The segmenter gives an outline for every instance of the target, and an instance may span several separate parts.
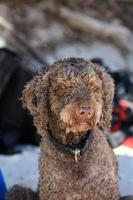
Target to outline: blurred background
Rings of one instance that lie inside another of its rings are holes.
[[[108,71],[114,79],[116,85],[115,96],[113,104],[113,114],[112,125],[109,136],[109,141],[117,156],[120,166],[119,175],[120,191],[122,195],[133,194],[133,0],[109,0],[105,1],[101,0],[29,0],[25,1],[13,0],[1,0],[0,3],[0,155],[0,166],[4,175],[6,184],[8,188],[15,184],[22,184],[36,189],[38,176],[38,170],[37,166],[39,149],[38,147],[40,138],[36,134],[36,130],[33,124],[32,118],[27,110],[22,107],[21,94],[25,84],[43,67],[50,64],[59,59],[67,57],[82,57],[90,59],[95,63],[98,63]],[[22,171],[21,177],[19,172],[20,168]],[[25,176],[28,172],[29,176]],[[25,160],[27,164],[25,167]]]

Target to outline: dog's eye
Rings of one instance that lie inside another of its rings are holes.
[[[96,84],[91,86],[93,87],[95,91],[101,91],[102,90],[101,85],[98,85]]]
[[[62,95],[63,95],[66,90],[66,87],[63,85],[57,85],[54,90],[56,93],[56,94],[61,96]]]
[[[101,85],[95,82],[91,82],[90,81],[89,86],[93,91],[98,91],[96,92],[101,91]]]
[[[101,93],[102,89],[101,91],[101,88],[96,88],[95,86],[94,91],[94,92],[99,93]]]
[[[61,96],[69,92],[70,93],[72,89],[72,88],[68,86],[61,84],[63,85],[57,85],[54,90],[57,95]]]

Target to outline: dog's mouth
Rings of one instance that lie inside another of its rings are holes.
[[[85,132],[83,138],[81,138],[79,142],[76,143],[64,144],[54,137],[51,131],[49,131],[49,134],[48,134],[51,141],[57,149],[61,151],[66,154],[69,154],[74,155],[75,161],[78,162],[78,156],[82,155],[84,153],[88,146],[90,141],[90,138],[93,134],[92,130],[89,130]]]
[[[67,123],[66,135],[80,135],[78,136],[86,134],[86,131],[87,133],[89,129],[90,130],[94,128],[95,126],[94,127],[90,124],[92,123],[84,122],[80,122],[76,124],[75,124],[72,126],[71,126],[68,124]]]

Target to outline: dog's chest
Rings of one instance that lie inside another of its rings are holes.
[[[41,156],[40,169],[41,173],[40,182],[40,194],[41,200],[100,200],[115,200],[119,199],[117,184],[115,168],[113,165],[112,158],[108,159],[107,155],[100,156],[102,152],[94,151],[87,152],[80,157],[77,164],[75,161],[74,156],[65,154],[54,149],[53,146],[49,146],[49,142],[44,144],[41,150]]]

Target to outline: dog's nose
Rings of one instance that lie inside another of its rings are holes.
[[[90,117],[92,116],[93,112],[93,111],[89,105],[85,104],[81,104],[79,108],[79,114],[82,115],[86,115]]]

